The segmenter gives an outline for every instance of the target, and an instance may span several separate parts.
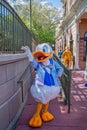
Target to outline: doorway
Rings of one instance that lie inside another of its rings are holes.
[[[84,42],[83,55],[83,60],[86,62],[87,48],[87,30],[84,35]]]

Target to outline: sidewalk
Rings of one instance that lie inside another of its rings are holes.
[[[13,130],[87,130],[87,89],[85,86],[84,88],[84,83],[87,83],[87,79],[83,79],[83,71],[72,71],[72,77],[71,94],[71,110],[69,115],[67,112],[67,106],[64,105],[62,100],[59,96],[58,100],[56,99],[50,102],[49,110],[55,117],[53,121],[45,123],[42,124],[44,125],[40,128],[32,128],[28,126],[28,121],[34,112],[34,111],[36,107],[36,103],[32,98],[30,94],[29,97],[27,101],[26,106],[25,105],[24,110],[21,115],[18,122],[17,121],[16,128]]]

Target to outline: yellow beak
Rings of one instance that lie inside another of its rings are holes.
[[[52,52],[48,53],[46,53],[40,50],[38,50],[32,53],[32,54],[35,59],[37,59],[38,62],[44,62],[49,59],[52,55],[53,53]]]

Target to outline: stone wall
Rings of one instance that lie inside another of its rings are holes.
[[[29,73],[29,74],[31,78],[29,79],[28,80],[30,84],[25,83],[27,87],[24,87],[24,97],[21,96],[23,96],[22,94],[22,90],[21,85],[17,83],[17,82],[22,74],[26,68],[28,66],[29,62],[25,53],[23,54],[14,54],[0,55],[0,76],[1,74],[0,79],[0,130],[4,130],[9,127],[10,130],[10,125],[13,120],[17,118],[16,117],[20,110],[23,106],[24,103],[27,98],[26,97],[28,90],[28,89],[31,85],[31,79],[32,81],[31,72]],[[31,71],[31,69],[29,70]],[[23,101],[22,99],[23,97]]]

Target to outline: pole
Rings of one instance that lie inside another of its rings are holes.
[[[32,30],[32,4],[31,0],[30,1],[30,30]]]
[[[32,4],[31,0],[30,1],[30,29],[31,33],[30,44],[30,48],[32,51]]]

